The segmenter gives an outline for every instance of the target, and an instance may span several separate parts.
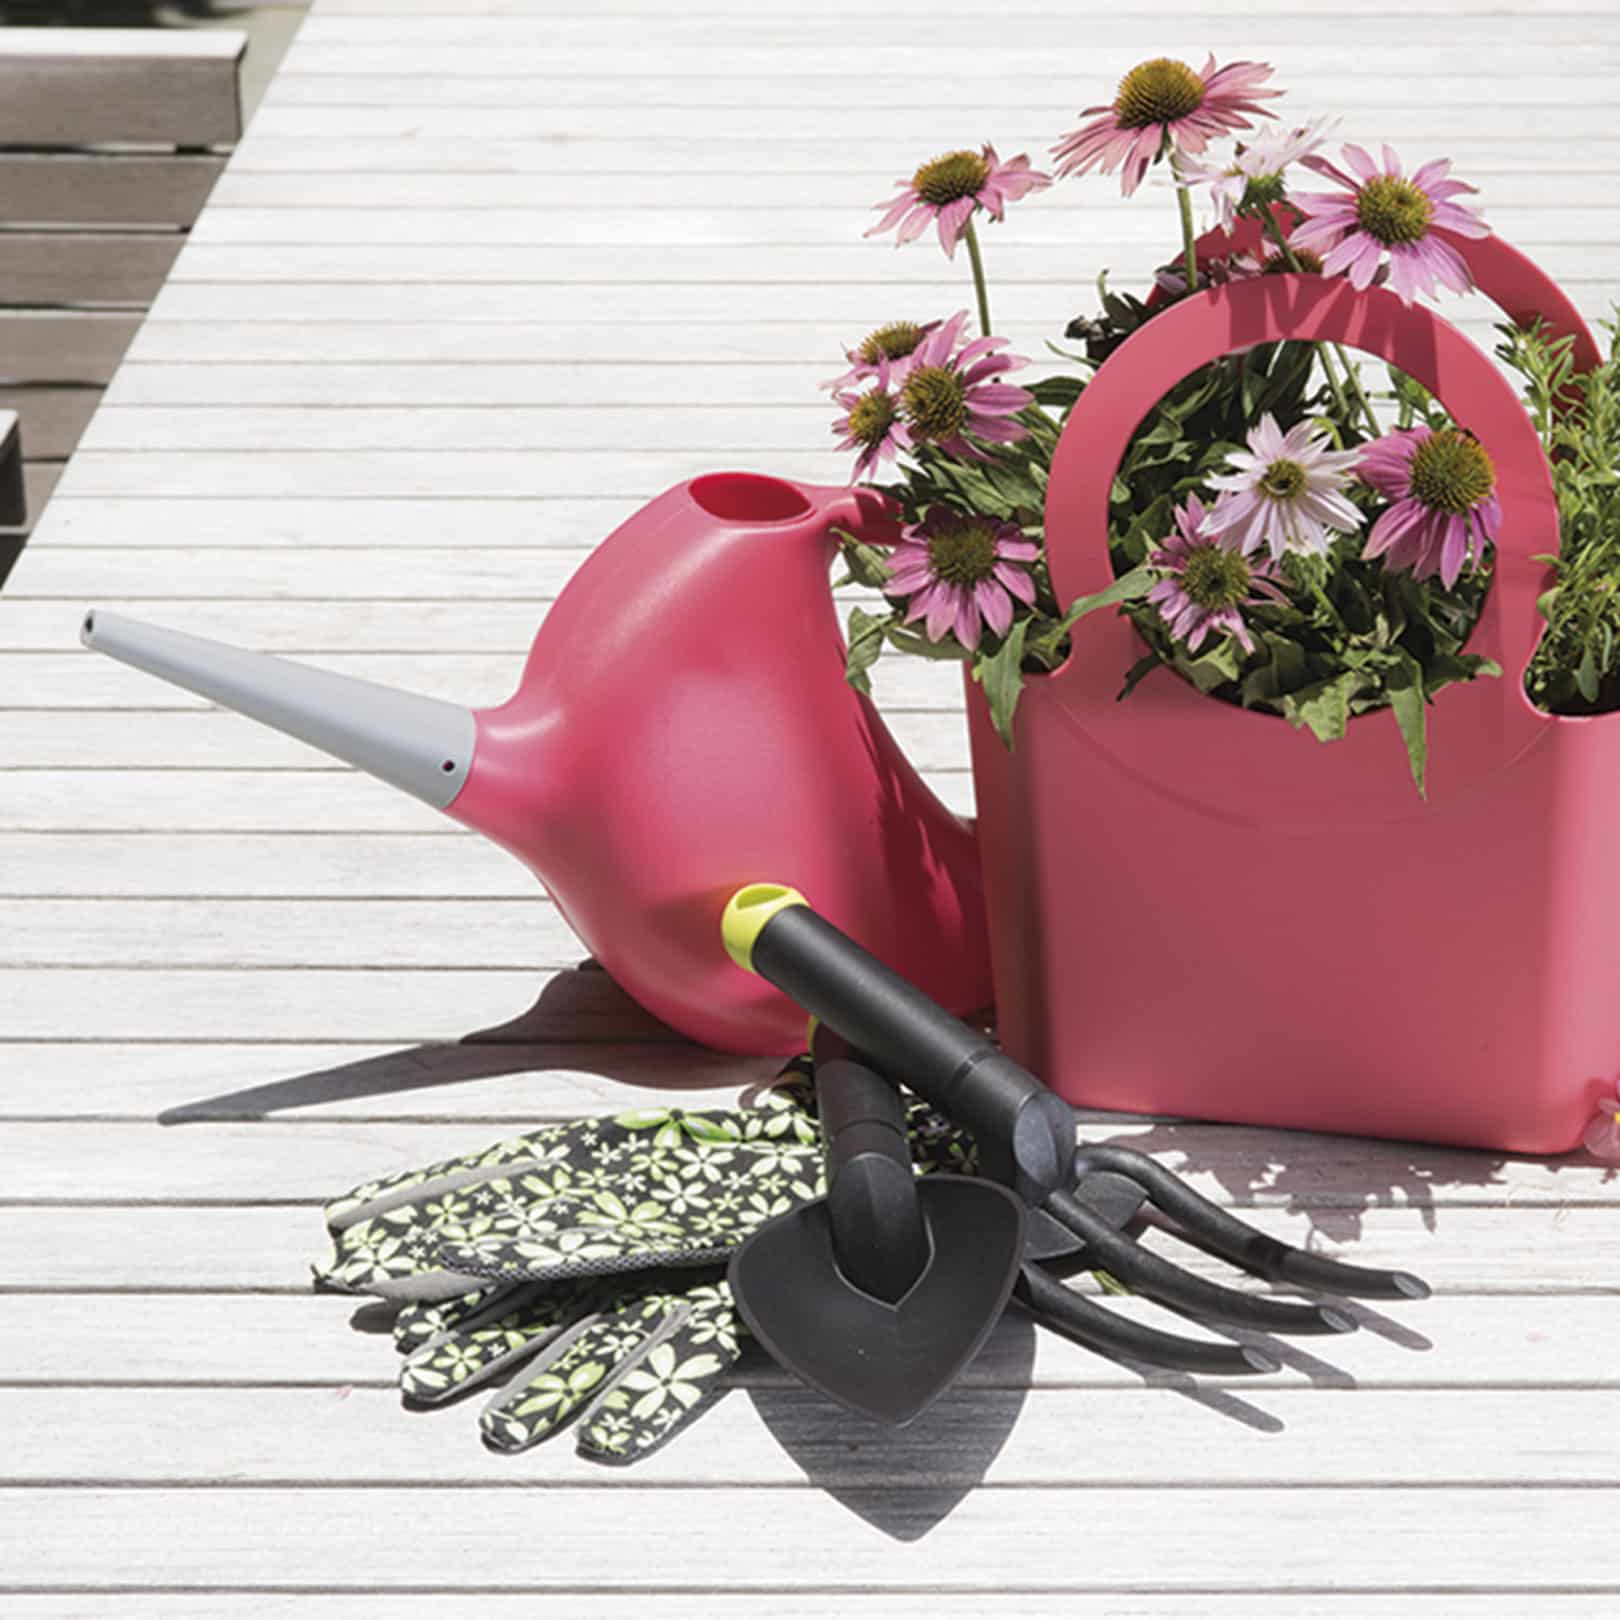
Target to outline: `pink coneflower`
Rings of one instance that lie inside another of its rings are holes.
[[[1123,194],[1132,195],[1164,148],[1191,154],[1202,153],[1209,140],[1252,126],[1248,115],[1273,116],[1259,103],[1282,93],[1258,88],[1274,70],[1267,64],[1239,61],[1217,69],[1212,54],[1200,73],[1178,60],[1162,57],[1141,63],[1123,76],[1112,104],[1084,109],[1082,117],[1092,119],[1051,148],[1058,158],[1057,177],[1096,168],[1106,174],[1120,167]]]
[[[1175,513],[1175,530],[1148,559],[1153,566],[1167,570],[1167,576],[1151,589],[1146,600],[1154,604],[1172,634],[1195,652],[1212,632],[1233,635],[1248,653],[1255,649],[1242,613],[1243,607],[1286,603],[1286,596],[1275,581],[1275,566],[1268,558],[1256,561],[1244,556],[1231,535],[1216,535],[1209,530],[1202,501],[1192,494]]]
[[[822,383],[820,387],[836,391],[877,376],[881,362],[888,361],[891,380],[898,380],[905,368],[904,364],[926,336],[941,324],[938,320],[921,324],[907,319],[887,323],[873,330],[854,347],[843,351],[850,368],[840,376]]]
[[[979,454],[968,436],[994,442],[1012,442],[1024,437],[1026,429],[1013,418],[1034,401],[1027,389],[991,380],[1029,363],[1026,358],[1006,352],[1008,340],[993,336],[977,338],[956,349],[968,312],[964,308],[927,335],[911,355],[899,391],[902,420],[901,444],[904,449],[930,443],[946,453],[972,457]]]
[[[1247,436],[1247,451],[1234,451],[1227,459],[1234,472],[1208,480],[1220,495],[1205,524],[1210,533],[1229,534],[1244,555],[1266,546],[1274,559],[1287,552],[1321,555],[1329,551],[1334,533],[1350,533],[1362,527],[1362,515],[1343,492],[1360,460],[1360,450],[1334,451],[1321,425],[1304,420],[1283,434],[1269,412]]]
[[[899,196],[875,207],[887,209],[882,219],[863,235],[872,236],[897,226],[896,247],[919,237],[936,219],[939,239],[948,256],[953,258],[956,245],[976,208],[982,208],[998,221],[1004,218],[1006,204],[1051,184],[1050,177],[1032,170],[1026,154],[1002,162],[992,145],[986,144],[980,153],[962,149],[935,158],[919,167],[910,179],[900,178],[894,183],[903,188]]]
[[[859,451],[850,482],[869,476],[883,461],[896,457],[904,442],[898,396],[893,390],[889,362],[883,358],[876,369],[870,389],[838,392],[834,397],[845,413],[833,424],[832,432],[841,436],[838,449]]]
[[[1599,1101],[1596,1114],[1584,1133],[1583,1142],[1588,1151],[1598,1158],[1613,1162],[1620,1162],[1620,1096],[1608,1096]]]
[[[1035,599],[1035,585],[1025,566],[1039,555],[1038,545],[1026,539],[1016,524],[988,517],[961,514],[942,507],[931,507],[919,523],[906,525],[888,561],[891,577],[886,593],[911,598],[903,622],[923,620],[927,638],[938,643],[948,632],[968,651],[978,648],[982,625],[1001,637],[1012,627],[1015,599],[1029,606]]]
[[[1184,185],[1206,185],[1221,228],[1231,232],[1240,213],[1258,216],[1287,196],[1286,171],[1292,165],[1314,154],[1325,139],[1324,121],[1319,120],[1309,125],[1289,130],[1267,128],[1260,131],[1252,141],[1239,145],[1224,165],[1206,163],[1179,151],[1171,160],[1177,180]]]
[[[1419,580],[1438,574],[1448,590],[1456,581],[1471,553],[1477,563],[1486,545],[1494,543],[1501,515],[1492,460],[1477,440],[1456,429],[1433,430],[1426,426],[1394,430],[1360,450],[1359,477],[1393,502],[1375,521],[1363,557],[1384,556],[1386,567],[1409,568]]]
[[[1311,217],[1295,228],[1291,241],[1323,254],[1325,274],[1347,273],[1355,288],[1365,289],[1387,253],[1391,288],[1408,305],[1419,293],[1433,294],[1439,284],[1464,293],[1473,286],[1466,264],[1456,250],[1433,234],[1437,226],[1468,238],[1484,238],[1490,230],[1475,212],[1450,200],[1477,189],[1449,178],[1450,160],[1432,160],[1407,178],[1393,149],[1384,145],[1382,171],[1363,148],[1347,143],[1342,155],[1353,176],[1320,157],[1305,158],[1306,166],[1346,187],[1346,193],[1302,194],[1291,199]]]

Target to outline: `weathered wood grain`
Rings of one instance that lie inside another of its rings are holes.
[[[390,1391],[397,1373],[384,1306],[359,1296],[319,1295],[301,1289],[289,1294],[251,1293],[139,1294],[11,1293],[0,1316],[0,1386],[19,1388],[122,1386],[213,1387],[361,1386]],[[1262,1391],[1481,1390],[1615,1390],[1620,1387],[1612,1353],[1612,1301],[1598,1295],[1570,1295],[1552,1305],[1544,1295],[1444,1294],[1367,1323],[1325,1360],[1299,1344],[1275,1374],[1198,1381],[1199,1388],[1234,1392],[1224,1412],[1241,1422],[1247,1402]],[[1176,1374],[1155,1375],[1097,1356],[1054,1332],[1033,1332],[1016,1310],[1005,1317],[963,1377],[966,1387],[984,1388],[1183,1392],[1165,1405],[1180,1412],[1191,1405],[1196,1386]],[[763,1355],[751,1353],[731,1381],[749,1389],[797,1389],[796,1382]],[[468,1407],[422,1417],[423,1422],[458,1429],[462,1448],[479,1458]],[[312,1257],[323,1239],[317,1210],[302,1213],[300,1257]],[[1153,1309],[1137,1298],[1115,1298],[1109,1306],[1128,1318],[1147,1321]],[[72,1366],[40,1353],[41,1344],[74,1346]],[[1404,1443],[1387,1449],[1411,1453],[1403,1466],[1423,1466],[1408,1426]],[[684,1444],[689,1470],[715,1465],[696,1455],[701,1439]],[[497,1480],[506,1460],[484,1457],[482,1478]],[[102,1331],[115,1308],[122,1332],[114,1338]],[[1084,1424],[1065,1437],[1072,1445],[1084,1442]],[[154,1389],[146,1397],[156,1407],[163,1397]]]
[[[147,305],[156,296],[175,259],[184,238],[178,233],[109,232],[101,233],[62,230],[48,232],[0,231],[0,298],[14,305]]]
[[[1333,1493],[1333,1534],[1324,1536],[1317,1494],[1283,1487],[1233,1490],[1057,1487],[1006,1497],[997,1490],[958,1494],[920,1484],[900,1491],[875,1488],[830,1495],[809,1487],[781,1492],[722,1487],[706,1494],[702,1506],[733,1546],[746,1547],[749,1582],[757,1591],[935,1589],[1052,1593],[1188,1587],[1196,1569],[1198,1590],[1249,1590],[1260,1567],[1271,1591],[1333,1587],[1350,1568],[1361,1590],[1597,1589],[1613,1582],[1601,1529],[1620,1505],[1617,1488],[1351,1488]],[[593,1486],[527,1491],[456,1488],[281,1491],[258,1488],[118,1491],[88,1487],[64,1504],[55,1492],[0,1491],[0,1511],[20,1534],[0,1581],[11,1587],[303,1588],[372,1591],[478,1580],[505,1590],[610,1587],[626,1592],[714,1582],[713,1563],[693,1568],[692,1496],[676,1501],[657,1486],[636,1493],[633,1536],[621,1494]],[[944,1520],[954,1554],[944,1573],[928,1532]],[[808,1547],[837,1546],[836,1566],[806,1556]],[[541,1526],[566,1525],[566,1559]],[[1176,1570],[1166,1571],[1162,1551],[1175,1545]]]
[[[117,1211],[77,1204],[11,1205],[0,1222],[0,1290],[37,1292],[76,1288],[109,1293],[303,1289],[313,1240],[319,1240],[318,1202],[379,1173],[418,1166],[421,1153],[391,1159],[375,1149],[376,1127],[309,1126],[299,1138],[311,1154],[324,1149],[332,1179],[306,1203],[289,1205],[117,1203]],[[1528,1206],[1503,1208],[1249,1209],[1244,1218],[1272,1235],[1357,1264],[1411,1269],[1442,1291],[1497,1292],[1535,1297],[1524,1330],[1556,1331],[1561,1299],[1582,1292],[1611,1299],[1620,1285],[1620,1262],[1610,1241],[1617,1217],[1611,1207]],[[1378,1335],[1364,1332],[1338,1340],[1276,1346],[1285,1359],[1303,1357],[1353,1375],[1360,1348]],[[1205,1276],[1230,1278],[1229,1269],[1184,1245],[1174,1245],[1154,1234],[1149,1241]],[[202,1139],[188,1149],[188,1136],[208,1137],[228,1127],[171,1127],[169,1154],[201,1157],[209,1150]],[[1404,1332],[1422,1333],[1421,1307],[1378,1312]],[[435,1128],[442,1140],[457,1134],[475,1148],[490,1140],[489,1129],[457,1126]],[[269,1140],[280,1126],[247,1126]],[[86,1124],[86,1133],[118,1129]]]
[[[130,226],[188,226],[194,221],[226,163],[222,156],[201,155],[143,156],[133,154],[10,152],[0,154],[0,195],[5,198],[4,211],[7,224]]]
[[[109,379],[141,323],[139,315],[126,313],[0,309],[0,376],[9,382],[63,382],[104,383]]]
[[[1568,1219],[1595,1231],[1620,1208],[1620,1178],[1582,1153],[1544,1161],[1459,1150],[1222,1126],[1171,1123],[1115,1124],[1098,1115],[1085,1137],[1148,1150],[1217,1202],[1290,1214],[1343,1210],[1343,1218],[1324,1216],[1319,1226],[1348,1230],[1381,1210],[1439,1230],[1464,1210],[1470,1219],[1522,1217],[1527,1229],[1552,1230]],[[478,1150],[502,1137],[484,1122],[329,1124],[317,1113],[252,1123],[191,1121],[182,1132],[148,1121],[12,1120],[0,1145],[0,1196],[11,1202],[145,1201],[228,1204],[273,1199],[315,1201],[368,1177]],[[533,1123],[579,1116],[579,1093],[566,1085],[553,1095],[544,1068],[531,1073]],[[1620,1256],[1586,1256],[1584,1277],[1592,1288],[1620,1287]],[[730,1105],[738,1086],[712,1088],[690,1106]],[[459,1054],[494,1064],[501,1054],[447,1053],[446,1074]],[[737,1083],[775,1072],[770,1065],[750,1064]],[[87,1186],[81,1154],[100,1168]],[[613,1056],[633,1073],[634,1051]],[[1485,1240],[1497,1246],[1511,1241],[1499,1235]]]
[[[1159,1388],[1113,1391],[954,1389],[916,1423],[898,1431],[854,1418],[808,1390],[767,1389],[729,1392],[702,1418],[700,1427],[635,1468],[634,1491],[670,1486],[907,1490],[923,1483],[963,1491],[1061,1487],[1073,1481],[1075,1435],[1084,1434],[1093,1459],[1089,1487],[1179,1487],[1190,1472],[1211,1487],[1613,1486],[1617,1479],[1610,1437],[1620,1417],[1620,1391],[1284,1390],[1237,1398],[1253,1421]],[[624,1477],[577,1456],[566,1434],[514,1458],[493,1457],[475,1438],[470,1406],[446,1413],[405,1412],[392,1389],[149,1390],[0,1390],[0,1417],[9,1441],[0,1461],[0,1486],[43,1484],[64,1478],[90,1484],[332,1487],[378,1485],[613,1489]],[[1386,1437],[1404,1429],[1429,1443],[1392,1451]],[[1550,1428],[1568,1438],[1557,1448],[1545,1444]]]

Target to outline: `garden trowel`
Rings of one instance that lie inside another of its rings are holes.
[[[731,1260],[729,1279],[736,1305],[755,1335],[777,1361],[811,1387],[862,1415],[897,1425],[911,1421],[954,1381],[994,1328],[1020,1275],[1025,1251],[1026,1211],[1020,1199],[993,1182],[948,1174],[914,1174],[899,1091],[828,1028],[816,1027],[812,1044],[817,1101],[826,1152],[826,1196],[772,1220],[755,1232]]]

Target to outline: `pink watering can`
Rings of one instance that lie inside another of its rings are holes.
[[[84,620],[85,644],[301,739],[398,787],[495,840],[535,872],[585,946],[642,1006],[697,1041],[728,1051],[787,1054],[804,1046],[804,1014],[775,989],[736,968],[716,945],[727,897],[758,871],[780,872],[811,893],[836,924],[959,1013],[990,1003],[990,973],[975,833],[920,781],[870,703],[844,682],[844,648],[827,579],[837,525],[878,544],[896,535],[880,499],[868,491],[814,487],[743,473],[712,473],[666,491],[613,532],[578,570],[541,625],[514,697],[480,712],[94,610]]]

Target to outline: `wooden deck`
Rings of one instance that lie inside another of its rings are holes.
[[[1460,0],[1250,0],[1216,14],[1187,4],[867,0],[319,0],[0,601],[0,1610],[10,1620],[483,1616],[988,1616],[1035,1612],[1222,1620],[1562,1620],[1612,1614],[1620,1585],[1620,1177],[1579,1156],[1555,1163],[1266,1132],[1108,1120],[1094,1130],[1139,1142],[1274,1233],[1370,1264],[1407,1264],[1437,1284],[1431,1303],[1364,1312],[1360,1335],[1287,1347],[1283,1372],[1239,1385],[1139,1377],[1009,1319],[961,1389],[909,1432],[864,1430],[757,1361],[697,1429],[633,1472],[590,1468],[562,1440],[512,1460],[482,1450],[470,1410],[403,1412],[387,1335],[351,1327],[355,1304],[307,1292],[322,1198],[361,1178],[674,1084],[722,1097],[769,1071],[664,1040],[606,987],[515,863],[409,800],[77,647],[78,616],[92,602],[475,704],[506,696],[540,615],[596,539],[669,481],[725,464],[841,481],[816,380],[836,371],[837,345],[882,320],[967,304],[965,266],[859,239],[890,179],[933,152],[983,138],[1036,155],[1143,55],[1264,56],[1300,113],[1342,112],[1345,135],[1456,158],[1498,229],[1565,279],[1593,317],[1620,293],[1620,138],[1612,125],[1620,4],[1504,7]],[[1172,239],[1174,206],[1093,180],[1022,205],[986,241],[999,324],[1027,353],[1089,303],[1096,267],[1139,279]],[[897,731],[952,804],[971,803],[958,689],[949,671],[884,667],[879,688]],[[453,1044],[516,1018],[527,1045]]]

